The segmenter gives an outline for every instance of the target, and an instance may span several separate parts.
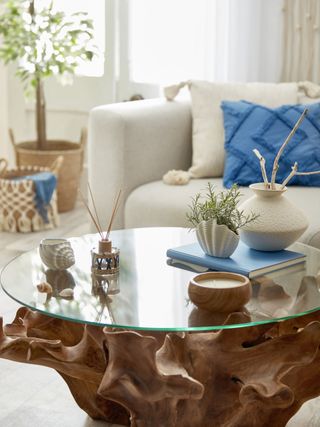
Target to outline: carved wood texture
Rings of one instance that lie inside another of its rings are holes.
[[[305,401],[320,395],[320,315],[316,313],[285,322],[204,333],[138,333],[131,331],[109,329],[69,322],[45,316],[20,307],[12,324],[3,326],[0,318],[0,357],[20,362],[42,365],[54,368],[65,380],[77,404],[93,418],[132,427],[169,427],[173,426],[226,427],[283,427]],[[241,323],[249,320],[245,313],[232,313],[225,323]]]

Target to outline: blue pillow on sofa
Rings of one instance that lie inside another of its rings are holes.
[[[262,182],[261,170],[259,161],[252,150],[256,147],[265,159],[268,178],[270,180],[273,163],[275,156],[306,106],[302,105],[284,105],[274,109],[244,101],[223,101],[221,107],[223,111],[225,135],[225,149],[226,155],[223,180],[225,187],[229,188],[234,183],[245,186],[257,182]],[[320,103],[315,103],[307,106],[308,114],[285,149],[280,159],[276,180],[279,184],[288,176],[295,161],[298,161],[298,172],[320,170]],[[320,175],[309,175],[305,176],[296,176],[290,181],[290,185],[320,186]]]

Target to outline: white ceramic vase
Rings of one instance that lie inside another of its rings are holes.
[[[251,248],[264,251],[274,251],[281,250],[287,247],[298,239],[308,227],[308,221],[304,213],[288,200],[283,194],[288,188],[282,189],[280,184],[276,184],[276,190],[266,189],[263,183],[249,185],[255,194],[249,199],[240,205],[239,209],[244,211],[245,214],[255,213],[259,215],[258,219],[241,228],[240,233],[241,240]]]
[[[199,244],[204,252],[208,255],[222,258],[226,258],[230,256],[234,252],[238,245],[239,241],[239,235],[230,230],[226,225],[218,225],[215,220],[209,220],[207,221],[203,221],[198,225],[196,229],[196,233]]]

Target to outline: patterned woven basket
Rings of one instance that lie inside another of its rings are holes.
[[[31,180],[25,179],[17,181],[12,179],[26,175],[30,175],[45,171],[50,171],[57,175],[63,160],[62,156],[50,167],[28,166],[7,170],[7,161],[4,159],[0,159],[0,230],[14,232],[28,232],[54,228],[59,225],[59,219],[58,215],[56,189],[54,192],[47,210],[48,223],[44,221],[35,206],[35,183]]]
[[[75,207],[78,191],[81,175],[83,169],[84,151],[87,139],[87,132],[85,128],[81,131],[80,144],[68,141],[56,140],[49,140],[46,149],[42,150],[36,149],[36,141],[15,142],[13,131],[9,130],[10,139],[13,145],[15,153],[17,167],[32,165],[49,167],[58,156],[62,155],[64,159],[59,175],[57,187],[58,207],[58,212],[66,212],[71,210]]]

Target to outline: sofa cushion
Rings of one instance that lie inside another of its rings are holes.
[[[135,189],[129,196],[125,205],[125,228],[161,226],[173,226],[190,227],[185,214],[191,201],[191,197],[206,188],[208,179],[195,179],[190,181],[188,185],[182,186],[169,186],[160,181],[152,182],[141,186]],[[285,195],[295,204],[304,211],[309,220],[310,224],[309,228],[299,240],[320,247],[320,189],[315,187],[305,187],[291,186]],[[215,178],[208,180],[214,185],[217,190],[223,189],[222,178]],[[252,195],[251,190],[247,187],[240,187],[244,200]]]
[[[271,178],[273,163],[278,151],[292,129],[305,108],[305,105],[286,105],[273,109],[245,101],[234,102],[230,101],[223,101],[221,105],[224,116],[226,158],[224,172],[224,185],[229,188],[234,183],[247,186],[253,183],[262,181],[260,164],[252,149],[257,148],[266,161],[266,170],[269,181]],[[298,170],[302,172],[320,170],[320,103],[308,104],[308,114],[300,126],[281,156],[277,176],[277,182],[282,183],[289,174],[294,163],[298,161]],[[302,176],[296,175],[290,180],[291,185],[320,186],[320,175],[310,175]]]
[[[283,104],[293,104],[298,102],[298,91],[296,83],[214,83],[203,81],[190,81],[188,84],[191,96],[192,104],[193,128],[193,154],[192,165],[189,171],[192,177],[196,178],[209,177],[221,177],[223,173],[224,159],[224,136],[223,117],[220,105],[223,100],[231,100],[238,101],[242,99],[272,107],[280,106]]]

